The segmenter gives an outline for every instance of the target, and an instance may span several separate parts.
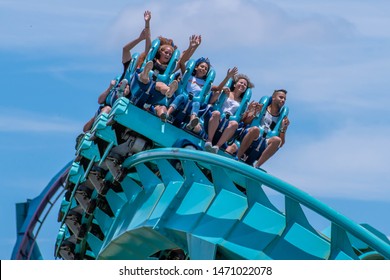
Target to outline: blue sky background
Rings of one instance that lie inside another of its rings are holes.
[[[133,1],[18,0],[14,1],[0,0],[0,58],[2,69],[0,77],[1,102],[0,131],[0,187],[2,191],[0,198],[0,259],[9,259],[16,239],[15,204],[37,196],[55,174],[68,162],[74,158],[74,139],[81,131],[83,125],[97,110],[97,97],[122,70],[121,55],[123,45],[138,36],[143,26],[143,11],[152,10],[152,38],[162,35],[173,38],[181,51],[186,48],[190,34],[201,34],[203,40],[195,56],[209,57],[217,73],[216,83],[223,78],[228,68],[237,66],[240,72],[249,75],[255,84],[254,100],[271,93],[275,88],[286,88],[291,123],[287,136],[287,143],[264,167],[267,171],[309,193],[355,221],[368,223],[390,236],[390,171],[389,127],[390,49],[390,2],[381,0],[363,1],[341,0],[300,1],[212,0],[182,1],[177,0]],[[53,247],[59,226],[55,221],[56,211],[42,231],[39,243],[46,258],[53,258]],[[142,51],[144,45],[139,45],[133,51]]]

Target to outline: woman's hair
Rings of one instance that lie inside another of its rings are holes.
[[[192,76],[195,76],[196,74],[196,72],[195,68],[199,66],[202,63],[206,63],[208,67],[207,73],[206,73],[204,77],[201,78],[204,79],[205,79],[208,74],[210,70],[211,66],[210,62],[208,58],[200,57],[202,58],[197,59],[195,63],[195,67],[192,73]]]
[[[173,40],[165,37],[159,36],[158,38],[160,42],[160,46],[167,45],[172,46],[175,51],[177,48],[174,43]]]
[[[254,84],[252,83],[247,75],[243,74],[236,74],[233,79],[233,84],[237,83],[237,81],[241,79],[245,79],[247,82],[247,88],[254,88]]]

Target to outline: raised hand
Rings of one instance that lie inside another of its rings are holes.
[[[149,27],[148,25],[151,19],[151,12],[147,10],[147,11],[144,12],[145,27]]]
[[[227,77],[229,78],[233,78],[238,72],[238,68],[236,67],[231,68],[233,69],[228,69],[227,73]]]
[[[190,48],[196,48],[200,45],[201,41],[201,35],[191,35],[189,39],[190,43],[189,42]]]
[[[197,35],[195,39],[196,39],[196,43],[198,47],[200,45],[202,40],[201,35]]]

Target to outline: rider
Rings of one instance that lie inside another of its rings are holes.
[[[121,96],[129,96],[130,91],[129,87],[128,82],[124,77],[132,59],[131,50],[142,41],[145,40],[145,53],[149,50],[151,45],[150,32],[150,27],[151,11],[145,11],[144,14],[145,27],[144,28],[136,39],[128,43],[123,47],[122,52],[122,58],[123,70],[122,74],[119,79],[119,83],[115,80],[111,80],[108,88],[100,94],[98,98],[98,102],[100,106],[98,110],[94,116],[84,125],[83,130],[84,133],[91,129],[96,117],[101,113],[109,113],[115,101]],[[116,83],[118,85],[115,87]]]
[[[210,104],[214,104],[220,97],[221,93],[221,88],[223,87],[223,94],[228,95],[221,107],[221,111],[215,110],[213,111],[209,120],[208,119],[207,138],[205,145],[205,150],[216,154],[220,148],[233,136],[238,127],[238,122],[235,120],[229,120],[225,123],[225,119],[229,119],[229,116],[235,115],[241,104],[245,93],[248,88],[253,88],[254,86],[247,75],[241,74],[237,74],[239,70],[235,67],[228,70],[226,77],[216,89],[210,99]],[[222,86],[233,76],[233,82],[230,89]],[[225,114],[225,115],[221,120],[221,112]],[[216,132],[223,130],[222,134]]]
[[[283,119],[277,135],[267,138],[267,133],[275,128],[276,124],[279,120],[280,116],[280,111],[285,104],[287,91],[283,89],[273,91],[271,104],[267,106],[265,113],[262,117],[258,126],[253,126],[244,130],[239,139],[241,144],[237,152],[237,158],[243,160],[247,163],[252,165],[256,168],[260,168],[260,166],[276,153],[278,149],[284,145],[286,132],[290,122],[286,115]],[[260,131],[264,132],[260,136]]]
[[[206,80],[207,75],[210,69],[210,61],[206,58],[200,57],[195,63],[195,68],[191,76],[184,82],[186,86],[186,93],[182,93],[175,98],[169,107],[167,114],[163,117],[167,118],[176,111],[183,109],[187,103],[189,99],[188,93],[192,95],[191,97],[198,97],[201,92]],[[190,120],[186,127],[188,130],[192,130],[198,125],[199,121],[198,115],[201,103],[198,101],[193,101],[191,111]]]
[[[151,60],[147,62],[142,70],[137,71],[133,80],[139,86],[140,90],[134,94],[133,99],[136,100],[144,93],[149,91],[150,95],[146,101],[148,104],[153,105],[161,103],[164,98],[166,97],[170,98],[174,93],[178,87],[178,83],[177,80],[173,80],[168,86],[165,82],[155,83],[150,79],[149,74],[150,71],[154,71],[154,75],[163,74],[166,70],[174,52],[177,48],[174,44],[172,40],[159,36],[160,44],[157,52],[155,57]]]

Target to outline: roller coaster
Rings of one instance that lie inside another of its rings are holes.
[[[43,259],[37,240],[41,227],[53,206],[60,203],[58,216],[59,230],[57,237],[53,238],[54,258],[66,260],[145,260],[174,259],[197,260],[347,260],[390,259],[390,242],[386,236],[369,225],[356,223],[297,188],[269,174],[264,170],[254,168],[220,149],[217,154],[204,152],[205,139],[200,135],[185,129],[185,118],[175,122],[162,122],[147,104],[148,92],[144,92],[136,98],[118,97],[109,114],[103,113],[97,116],[91,130],[81,138],[74,158],[57,173],[38,197],[17,205],[17,240],[10,259]],[[309,212],[329,222],[330,227],[324,230],[315,227],[308,217]],[[210,71],[200,98],[206,104],[211,84],[216,73]],[[138,55],[134,55],[125,77],[129,81],[133,80]],[[242,106],[232,118],[239,118],[252,94],[248,90]],[[172,79],[171,73],[155,77],[151,70],[150,77],[155,81]],[[151,60],[160,42],[156,39],[145,61]],[[193,71],[195,61],[189,60],[184,77]],[[282,197],[282,206],[272,200],[275,195]],[[264,96],[259,102],[266,104],[271,100]],[[261,114],[251,124],[257,126]],[[286,106],[282,111],[283,116],[289,114]],[[186,92],[181,84],[178,91]],[[132,93],[140,89],[132,88]],[[220,108],[217,102],[214,109]]]

